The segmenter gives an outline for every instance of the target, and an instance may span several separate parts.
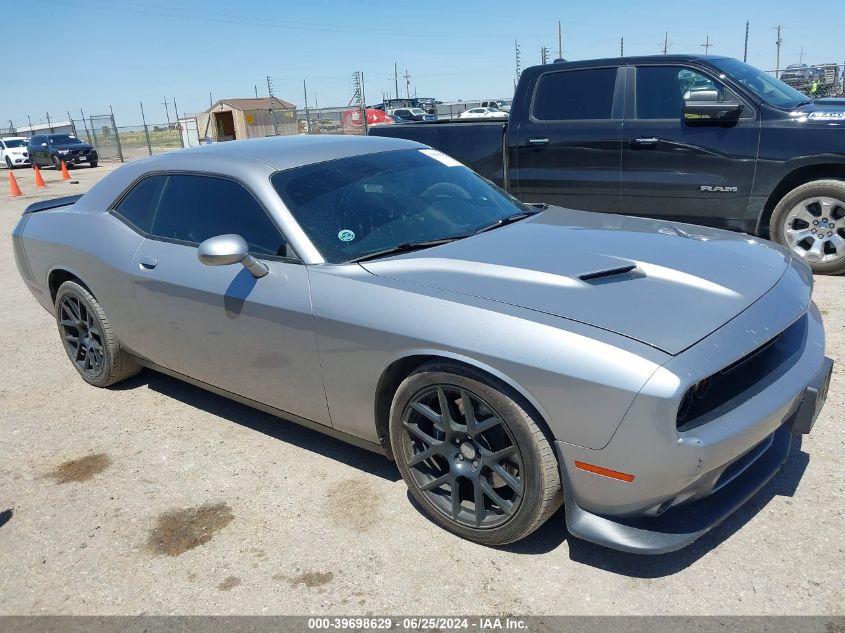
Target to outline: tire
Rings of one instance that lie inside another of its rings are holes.
[[[552,446],[536,421],[520,402],[521,398],[510,388],[481,372],[458,364],[439,361],[425,364],[408,376],[398,387],[391,406],[389,428],[392,451],[399,469],[413,497],[433,521],[458,536],[484,545],[502,545],[520,540],[538,528],[558,509],[563,499],[557,461]],[[470,424],[466,417],[467,403],[478,423]],[[442,414],[444,401],[450,422],[444,422]]]
[[[117,383],[138,373],[141,368],[121,347],[102,308],[90,292],[76,281],[66,281],[59,288],[56,295],[55,308],[57,325],[64,348],[74,367],[86,382],[97,387],[106,387]],[[82,346],[78,341],[83,338]]]
[[[8,169],[11,170],[15,169],[9,157],[8,156],[4,158]]]
[[[98,165],[98,161],[94,160],[90,161],[89,160],[89,164],[90,168],[96,168]]]
[[[56,155],[52,155],[51,160],[52,164],[56,170],[60,170],[61,168],[61,159]]]
[[[814,273],[836,275],[845,273],[845,181],[830,179],[809,182],[793,189],[780,200],[773,211],[770,223],[770,232],[772,239],[801,257],[809,264]]]

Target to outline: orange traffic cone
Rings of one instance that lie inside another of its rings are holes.
[[[62,179],[65,180],[70,180],[71,178],[66,165],[64,161],[61,161],[61,167]]]
[[[35,186],[38,188],[45,188],[46,186],[44,181],[40,173],[40,171],[37,165],[32,165],[35,173]]]
[[[22,195],[21,189],[20,189],[15,177],[13,173],[10,170],[9,174],[10,186],[10,195],[13,197],[18,197]]]

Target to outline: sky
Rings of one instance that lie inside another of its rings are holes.
[[[74,116],[107,113],[111,105],[119,126],[140,124],[142,101],[148,123],[161,123],[173,115],[174,98],[180,114],[204,111],[213,100],[268,94],[266,76],[271,75],[274,95],[302,107],[304,79],[307,83],[309,107],[347,105],[352,95],[352,72],[363,71],[367,103],[380,103],[383,93],[394,93],[393,62],[398,63],[400,91],[405,96],[405,72],[410,76],[410,93],[449,101],[511,96],[515,73],[514,40],[519,42],[522,67],[540,63],[540,47],[547,46],[557,58],[559,19],[563,28],[563,56],[569,60],[618,56],[623,36],[625,55],[660,54],[668,30],[669,53],[702,53],[709,36],[710,53],[742,58],[746,20],[750,22],[748,62],[772,70],[776,60],[776,25],[782,25],[781,67],[802,61],[809,63],[845,62],[845,45],[839,35],[845,31],[845,13],[831,0],[819,0],[806,6],[780,0],[665,2],[653,0],[588,2],[437,0],[405,2],[298,0],[248,0],[0,0],[5,38],[17,32],[17,42],[0,62],[0,127],[46,121]]]

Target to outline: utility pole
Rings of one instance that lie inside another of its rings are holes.
[[[521,70],[520,49],[517,40],[514,41],[515,47],[515,79],[514,86],[521,76]]]
[[[562,30],[561,21],[558,21],[558,59],[562,59]]]
[[[274,134],[279,136],[278,124],[276,119],[276,115],[275,110],[273,107],[273,100],[272,81],[271,76],[267,75],[266,78],[269,100],[268,108],[273,122]]]
[[[47,121],[49,128],[50,126],[50,130],[51,134],[55,130],[53,129],[51,120],[48,112],[47,111],[46,116]]]
[[[406,68],[404,76],[402,77],[405,79],[406,87],[406,98],[410,99],[410,80],[411,76],[408,74],[408,70]]]
[[[624,57],[624,37],[623,35],[620,39],[620,57]]]
[[[780,54],[782,42],[781,32],[783,27],[779,24],[776,28],[777,32],[776,47],[777,47],[776,62],[775,77],[779,79],[780,69]]]
[[[541,46],[541,63],[544,65],[548,63],[549,52],[550,52],[548,47],[543,46],[542,48]]]
[[[802,45],[799,55],[799,64],[803,63],[804,52],[804,48]]]
[[[705,50],[705,54],[706,56],[709,52],[709,48],[713,45],[709,43],[709,34],[708,36],[707,34],[705,43],[700,45],[701,46],[706,49]]]
[[[254,88],[255,98],[258,98],[258,95],[257,84],[254,84]]]
[[[747,62],[748,43],[749,35],[749,21],[746,21],[745,36],[744,54],[743,59],[744,62]]]
[[[668,41],[668,32],[669,31],[665,32],[664,41],[662,52],[663,56],[668,54],[668,50],[671,45]]]
[[[165,100],[161,103],[164,105],[166,112],[167,124],[169,130],[171,125],[172,124],[170,124],[169,111],[169,105],[166,96],[163,99]]]
[[[395,92],[395,98],[399,99],[398,78],[398,69],[397,64],[398,63],[394,62],[394,70]]]
[[[308,104],[306,80],[303,78],[304,103],[306,120],[306,134],[311,134],[310,125],[310,117]],[[318,115],[318,122],[319,120],[319,113]]]

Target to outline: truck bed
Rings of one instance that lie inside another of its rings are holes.
[[[407,139],[425,144],[453,157],[486,178],[505,188],[505,172],[503,144],[507,123],[503,121],[449,120],[445,121],[408,123],[370,127],[368,135]]]

